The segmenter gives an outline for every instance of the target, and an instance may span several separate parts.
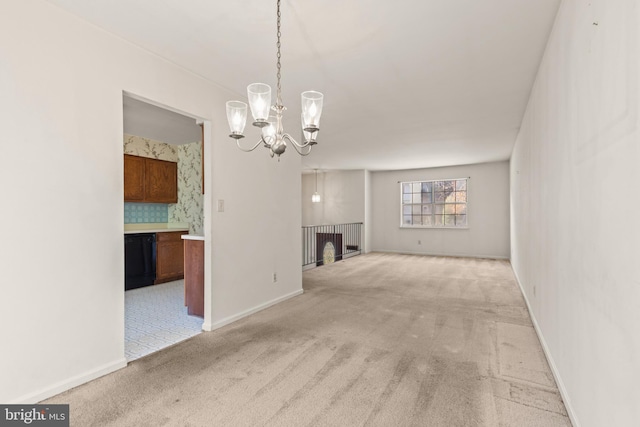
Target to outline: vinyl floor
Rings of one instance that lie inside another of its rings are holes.
[[[187,309],[184,305],[184,280],[170,282],[131,290],[125,292],[125,355],[128,361],[132,361],[175,344],[198,334],[202,331],[202,318],[187,315]]]

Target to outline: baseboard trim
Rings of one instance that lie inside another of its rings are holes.
[[[304,293],[303,288],[298,290],[274,299],[249,309],[228,317],[219,320],[211,324],[212,323],[203,324],[203,329],[206,331],[211,331],[215,330],[246,317],[289,299]]]
[[[556,383],[560,392],[563,401],[569,418],[574,427],[580,427],[577,416],[574,411],[567,391],[550,351],[545,339],[542,333],[523,286],[517,273],[512,264],[511,267],[526,304],[530,317],[534,326],[534,329],[542,346],[545,356],[550,367]]]
[[[483,255],[465,254],[445,253],[423,252],[401,251],[393,250],[375,249],[368,253],[378,252],[385,253],[391,253],[412,255],[435,256],[447,257],[466,258],[493,259],[505,260],[509,260],[511,258],[508,256],[494,255]]]
[[[8,403],[12,404],[34,404],[73,388],[93,380],[121,369],[127,366],[127,362],[124,357],[111,363],[104,365],[92,370],[57,383],[33,393],[27,394]]]

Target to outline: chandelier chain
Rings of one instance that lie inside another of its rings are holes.
[[[276,107],[282,107],[281,88],[281,15],[280,6],[281,0],[277,0],[277,98]]]

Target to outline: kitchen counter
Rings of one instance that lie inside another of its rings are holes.
[[[204,236],[196,235],[182,235],[181,238],[185,240],[197,240],[204,241]]]
[[[177,232],[189,231],[189,223],[134,223],[132,224],[124,224],[124,234],[145,233]]]
[[[124,234],[128,234],[149,233],[174,232],[180,232],[189,231],[189,230],[188,226],[187,228],[173,228],[169,229],[165,228],[157,229],[152,229],[130,230],[126,230],[125,229]]]

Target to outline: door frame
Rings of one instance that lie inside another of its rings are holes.
[[[206,179],[213,176],[212,169],[212,162],[210,161],[212,150],[212,123],[211,118],[204,117],[185,111],[164,104],[122,89],[122,97],[127,97],[192,118],[195,120],[197,125],[201,125],[203,129],[202,160],[203,186],[203,231],[205,247],[204,268],[204,276],[205,280],[204,289],[204,316],[202,330],[206,331],[205,325],[210,325],[212,316],[211,310],[212,280],[211,269],[212,259],[210,255],[212,248],[211,242],[212,220],[211,202],[212,198],[212,186],[211,181],[205,186]],[[123,122],[123,126],[121,134],[124,135],[124,107],[122,111]],[[124,189],[122,189],[122,199],[124,201]]]

